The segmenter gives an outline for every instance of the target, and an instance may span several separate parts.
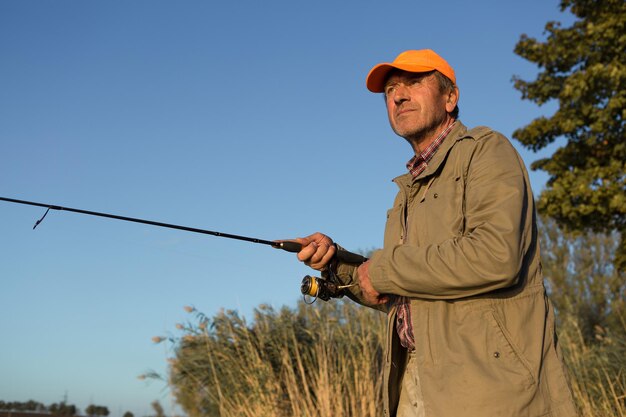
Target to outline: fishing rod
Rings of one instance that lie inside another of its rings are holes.
[[[138,218],[129,217],[106,213],[73,208],[44,203],[21,200],[10,198],[0,197],[0,201],[46,208],[47,209],[43,216],[37,221],[33,227],[34,230],[44,219],[50,210],[64,211],[125,221],[197,233],[267,245],[293,253],[299,252],[303,247],[300,243],[292,241],[273,241],[203,229],[160,222]],[[313,277],[307,275],[302,281],[301,290],[302,294],[321,298],[327,300],[326,295],[337,298],[343,295],[343,286],[330,282],[326,283],[324,279]],[[368,260],[365,257],[336,247],[335,260],[358,265]]]

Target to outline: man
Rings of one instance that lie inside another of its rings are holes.
[[[376,65],[367,76],[366,85],[371,92],[384,94],[390,124],[394,132],[408,141],[416,155],[406,164],[409,172],[395,179],[399,191],[392,208],[388,211],[383,250],[375,251],[368,261],[359,266],[335,262],[333,258],[336,249],[331,238],[319,233],[298,240],[303,246],[297,258],[315,269],[334,274],[346,285],[352,284],[350,297],[361,303],[387,312],[389,329],[385,358],[384,416],[454,417],[465,416],[576,416],[554,329],[553,309],[546,296],[541,270],[533,197],[524,163],[506,138],[485,126],[468,130],[458,119],[459,94],[454,71],[446,61],[430,49],[402,52],[393,62]]]

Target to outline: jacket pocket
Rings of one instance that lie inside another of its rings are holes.
[[[425,354],[421,359],[420,376],[423,382],[424,398],[430,398],[427,407],[437,410],[453,409],[448,400],[450,393],[454,393],[456,401],[462,405],[456,414],[442,411],[438,413],[433,410],[433,415],[522,415],[521,409],[518,405],[530,404],[536,396],[534,380],[526,361],[519,353],[506,328],[500,325],[492,308],[484,306],[484,308],[462,309],[455,308],[449,315],[431,315],[432,326],[428,329],[433,342],[431,346],[420,345],[420,349],[433,349],[434,364]]]
[[[494,329],[493,338],[490,342],[490,348],[493,358],[497,360],[502,359],[502,367],[507,368],[512,372],[525,378],[528,384],[535,384],[536,382],[532,371],[532,367],[526,358],[522,354],[518,346],[514,343],[511,335],[503,323],[499,318],[495,311],[491,310],[485,315],[492,321],[492,325]]]
[[[503,386],[525,388],[535,383],[531,366],[515,343],[509,331],[492,308],[486,307],[475,309],[458,309],[448,316],[440,310],[437,314],[433,311],[429,317],[422,317],[422,321],[429,319],[428,331],[431,336],[431,345],[424,348],[430,348],[435,366],[441,365],[448,366],[458,366],[460,374],[465,374],[464,378],[486,386]],[[441,310],[443,305],[437,305]]]
[[[420,213],[416,215],[417,219],[412,226],[410,224],[410,234],[415,232],[418,233],[427,234],[429,241],[436,242],[453,238],[460,235],[464,227],[463,191],[461,182],[448,180],[444,181],[435,181],[419,202]]]

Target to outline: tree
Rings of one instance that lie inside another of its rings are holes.
[[[134,414],[132,412],[128,411],[124,413],[123,417],[134,417]]]
[[[86,414],[90,416],[108,416],[110,412],[109,411],[107,407],[91,404],[85,409]]]
[[[614,235],[587,233],[575,237],[562,232],[553,219],[541,219],[539,226],[543,270],[550,296],[558,313],[561,322],[563,317],[574,318],[580,327],[581,334],[586,343],[594,345],[602,334],[623,332],[626,315],[626,283],[610,263],[617,246],[617,240]]]
[[[36,411],[40,412],[46,410],[46,407],[42,403],[34,401],[35,400],[30,400],[26,402],[6,402],[0,400],[0,410],[28,411]]]
[[[66,404],[64,401],[59,403],[55,403],[50,405],[48,409],[52,415],[59,416],[67,417],[74,416],[78,414],[78,410],[76,406],[72,404]]]
[[[551,100],[558,100],[558,110],[550,117],[540,117],[513,133],[513,137],[535,152],[561,138],[567,142],[555,151],[552,157],[538,160],[530,167],[546,171],[549,175],[547,186],[538,198],[538,211],[555,219],[564,229],[572,231],[621,232],[620,244],[615,254],[614,264],[621,272],[626,269],[626,133],[624,121],[626,117],[626,3],[622,0],[561,0],[560,8],[564,13],[567,9],[577,18],[571,27],[564,28],[557,22],[548,22],[545,27],[547,37],[544,43],[523,34],[515,48],[515,53],[529,61],[537,64],[541,70],[535,81],[526,81],[514,76],[514,85],[522,94],[522,98],[541,105]]]

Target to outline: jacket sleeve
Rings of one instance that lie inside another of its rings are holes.
[[[336,277],[342,285],[350,286],[346,290],[345,295],[353,301],[365,306],[381,311],[385,312],[389,311],[390,303],[379,305],[372,305],[364,301],[359,286],[353,284],[358,284],[359,280],[358,281],[357,265],[340,262],[335,263],[331,268]],[[322,276],[326,279],[329,279],[329,270],[322,272]],[[343,249],[339,245],[338,248]]]
[[[533,200],[523,162],[509,141],[501,135],[493,132],[477,141],[468,166],[464,199],[465,228],[462,235],[451,237],[435,243],[418,246],[409,244],[393,245],[376,252],[371,256],[370,278],[375,289],[382,293],[430,299],[451,299],[477,295],[512,286],[518,282],[528,245],[527,239],[532,234]]]

